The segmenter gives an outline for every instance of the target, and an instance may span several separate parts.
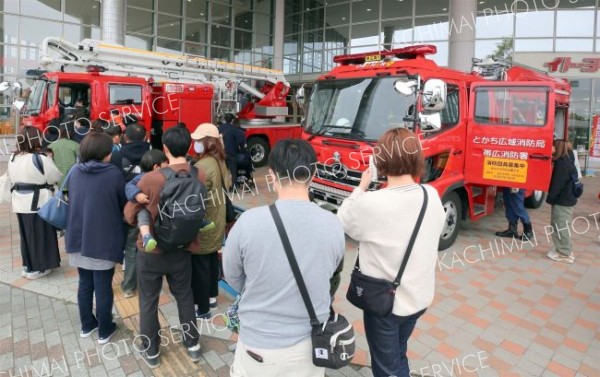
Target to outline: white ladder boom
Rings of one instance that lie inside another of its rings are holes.
[[[166,53],[149,51],[105,43],[97,40],[86,39],[77,44],[54,37],[46,37],[42,44],[42,52],[41,65],[47,68],[62,69],[66,66],[71,66],[85,69],[91,66],[100,66],[106,68],[108,72],[137,76],[151,77],[159,81],[165,80],[172,81],[211,83],[220,82],[219,78],[238,82],[243,79],[265,81],[275,84],[281,82],[289,86],[282,71],[244,64],[234,63],[192,55]],[[56,52],[59,56],[51,56],[50,51]]]

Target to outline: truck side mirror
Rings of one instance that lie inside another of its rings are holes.
[[[303,110],[304,110],[305,104],[305,92],[304,83],[297,91],[295,96],[298,106]]]
[[[423,132],[435,132],[441,130],[441,116],[439,112],[427,114],[421,113],[419,114],[420,122],[420,127]]]
[[[430,79],[425,83],[422,96],[422,106],[424,111],[429,112],[438,112],[442,110],[445,106],[446,102],[447,90],[446,84],[444,81],[437,79]]]

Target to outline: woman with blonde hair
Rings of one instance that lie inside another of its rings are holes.
[[[574,263],[575,257],[571,249],[571,237],[569,227],[572,221],[572,213],[577,200],[573,190],[573,179],[578,177],[577,169],[572,160],[570,154],[570,149],[568,140],[554,140],[553,149],[553,165],[552,176],[546,202],[551,205],[551,216],[550,223],[554,229],[552,237],[555,248],[547,253],[547,257],[553,260],[571,264]]]
[[[434,296],[435,276],[439,239],[445,219],[445,213],[438,194],[432,186],[416,184],[424,169],[424,160],[419,139],[413,132],[402,128],[390,129],[380,138],[373,158],[379,175],[387,177],[387,187],[376,191],[369,191],[372,173],[368,168],[363,174],[360,184],[344,202],[337,213],[347,235],[359,242],[359,264],[361,273],[370,277],[394,282],[398,273],[414,230],[416,237],[403,274],[395,293],[392,312],[383,316],[364,310],[365,331],[372,359],[372,369],[375,377],[386,377],[391,376],[408,377],[407,342],[419,318],[432,302]],[[423,207],[425,207],[420,230],[416,226],[418,217]]]
[[[224,194],[231,183],[231,179],[225,163],[225,152],[221,136],[217,127],[209,123],[203,123],[197,127],[191,136],[194,141],[194,150],[198,156],[198,160],[195,165],[200,170],[205,172],[206,179],[204,183],[208,193],[208,197],[205,201],[205,220],[213,222],[213,226],[203,228],[200,235],[201,247],[201,255],[192,255],[192,288],[195,303],[197,307],[196,316],[200,319],[211,319],[210,309],[217,307],[219,270],[218,253],[222,246],[225,231],[226,219],[226,207]]]

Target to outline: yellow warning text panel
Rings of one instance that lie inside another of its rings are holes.
[[[528,164],[526,160],[510,159],[487,157],[484,158],[483,178],[502,181],[520,183],[526,183],[527,175]]]

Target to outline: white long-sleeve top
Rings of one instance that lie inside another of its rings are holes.
[[[34,164],[33,159],[33,154],[27,153],[14,155],[10,157],[8,165],[8,175],[12,186],[16,183],[41,185],[46,184],[55,185],[60,179],[62,175],[51,159],[44,155],[40,155],[41,160],[44,168],[44,175],[39,171]],[[31,207],[34,193],[31,191],[20,191],[14,190],[12,193],[12,209],[14,213],[35,213],[38,211],[32,211]],[[52,196],[52,192],[47,189],[40,189],[38,203],[38,208],[47,202]]]
[[[359,242],[359,257],[361,272],[368,276],[393,281],[397,275],[423,203],[423,192],[417,183],[365,193],[362,189],[358,188],[345,200],[337,213],[347,235]],[[437,191],[430,186],[424,185],[428,194],[428,205],[417,237],[395,297],[393,314],[400,316],[412,315],[428,307],[433,302],[435,283],[435,273],[439,240],[445,219],[445,213]]]

